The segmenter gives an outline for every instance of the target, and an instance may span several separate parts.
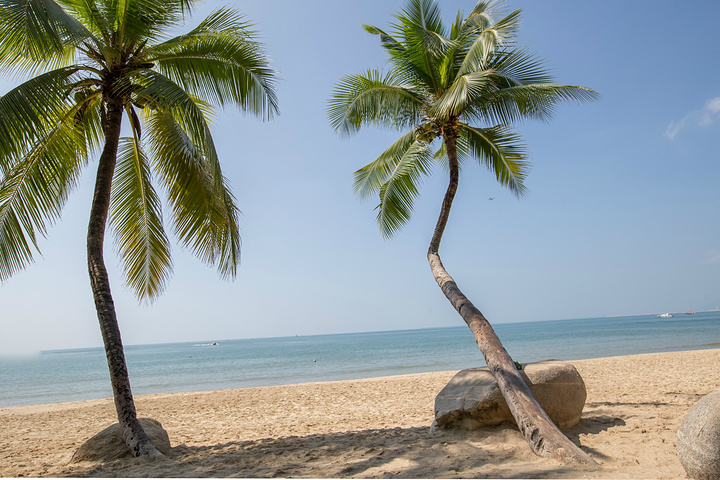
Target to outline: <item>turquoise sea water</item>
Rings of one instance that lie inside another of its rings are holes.
[[[133,394],[210,390],[372,377],[432,371],[455,370],[484,365],[484,361],[468,328],[463,325],[458,327],[382,332],[218,341],[216,346],[210,341],[134,346],[125,347]],[[691,314],[677,314],[672,318],[659,318],[654,315],[502,324],[493,326],[513,359],[524,363],[552,358],[565,360],[720,347],[720,311]],[[112,397],[104,351],[100,348],[46,351],[34,357],[22,359],[0,358],[0,407]]]

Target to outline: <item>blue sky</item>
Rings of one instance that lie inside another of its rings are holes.
[[[720,42],[720,4],[715,2],[619,1],[591,2],[508,0],[506,9],[524,9],[520,40],[546,60],[560,83],[590,86],[603,96],[592,104],[560,106],[552,122],[517,125],[530,150],[533,168],[528,179],[529,194],[520,201],[497,185],[486,170],[469,164],[462,172],[460,188],[440,252],[445,265],[465,292],[493,323],[549,320],[703,309],[720,303],[720,161],[720,61],[715,51]],[[399,133],[367,129],[348,139],[339,139],[329,127],[325,111],[331,89],[340,76],[386,65],[378,40],[359,27],[363,23],[386,27],[404,3],[397,0],[350,2],[273,0],[231,3],[256,23],[280,80],[278,87],[281,116],[264,123],[230,109],[217,117],[214,134],[224,168],[242,211],[243,260],[236,281],[226,282],[177,245],[174,249],[175,273],[165,294],[150,306],[139,304],[124,286],[110,235],[105,252],[124,343],[133,344],[421,328],[464,324],[434,283],[425,255],[447,181],[441,168],[425,183],[411,222],[393,240],[383,240],[375,223],[374,202],[355,199],[351,189],[352,173],[382,152]],[[68,202],[61,221],[51,228],[35,264],[0,287],[0,353],[101,346],[85,262],[85,235],[96,162],[91,162],[81,185]],[[443,0],[442,6],[449,24],[459,8],[470,12],[474,1]],[[223,2],[204,2],[188,24],[193,25]],[[5,93],[18,79],[1,78],[0,91]]]

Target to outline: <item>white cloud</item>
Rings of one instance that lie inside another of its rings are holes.
[[[716,250],[712,250],[708,252],[707,263],[720,263],[720,251]]]
[[[685,124],[687,117],[686,117],[677,122],[671,122],[667,128],[665,134],[666,137],[673,139],[679,132]]]
[[[720,96],[712,99],[707,103],[705,109],[713,113],[716,113],[720,112]]]
[[[665,136],[672,139],[682,130],[686,128],[705,127],[710,125],[720,119],[720,96],[708,100],[702,109],[690,113],[686,115],[680,120],[676,122],[671,122],[666,129]]]

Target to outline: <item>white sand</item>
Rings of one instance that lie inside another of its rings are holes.
[[[115,421],[112,400],[98,400],[0,409],[0,476],[191,477],[394,477],[433,478],[444,477],[513,478],[686,478],[676,455],[675,438],[677,428],[699,397],[720,388],[720,349],[572,361],[587,384],[588,398],[581,422],[565,433],[601,465],[596,471],[575,470],[534,455],[515,426],[507,425],[470,432],[446,431],[431,432],[434,397],[455,372],[428,373],[371,379],[193,393],[136,396],[139,416],[158,419],[168,432],[173,446],[171,457],[153,462],[132,458],[106,463],[68,464],[77,446]]]

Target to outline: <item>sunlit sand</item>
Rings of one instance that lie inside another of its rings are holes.
[[[510,425],[473,431],[431,431],[434,397],[455,372],[427,373],[369,379],[205,392],[137,396],[138,416],[158,419],[168,431],[173,448],[170,458],[153,462],[132,458],[106,463],[68,464],[73,453],[82,442],[115,421],[113,404],[110,399],[0,409],[0,419],[4,433],[0,442],[0,476],[61,476],[274,477],[364,477],[617,478],[684,478],[685,474],[676,456],[675,437],[678,427],[699,397],[720,388],[720,349],[572,361],[587,383],[588,398],[581,422],[565,433],[601,465],[597,471],[579,471],[533,454],[515,427]]]

